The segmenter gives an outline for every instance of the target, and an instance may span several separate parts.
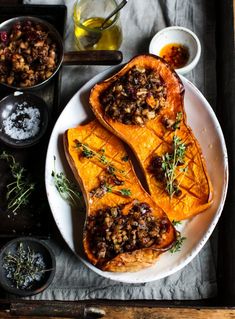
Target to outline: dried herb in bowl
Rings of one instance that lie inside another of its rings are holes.
[[[45,242],[35,238],[29,237],[23,237],[14,239],[3,246],[0,252],[0,284],[2,288],[12,294],[23,296],[29,296],[41,292],[49,286],[53,279],[55,274],[56,262],[54,254],[50,247]]]
[[[6,271],[6,275],[10,280],[12,282],[12,286],[21,289],[27,289],[31,288],[34,283],[40,281],[43,277],[45,273],[46,269],[46,265],[44,260],[42,254],[33,250],[29,247],[28,245],[26,249],[21,241],[18,247],[16,253],[9,252],[5,254],[4,259],[3,267]]]

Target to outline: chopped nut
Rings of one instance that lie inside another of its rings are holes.
[[[155,71],[137,66],[128,71],[127,73],[115,82],[107,89],[102,93],[101,100],[106,115],[116,120],[125,124],[131,124],[142,125],[147,121],[154,119],[159,112],[160,108],[164,107],[166,102],[166,86],[163,82],[162,78]]]
[[[13,26],[11,30],[4,35],[5,40],[0,39],[0,61],[4,63],[5,67],[4,74],[0,71],[2,83],[6,83],[10,85],[26,87],[40,83],[52,75],[56,68],[57,64],[57,51],[56,46],[53,42],[44,26],[28,20],[20,22],[16,22]],[[10,74],[14,70],[14,75]]]
[[[152,215],[150,206],[146,203],[141,203],[135,202],[127,214],[123,214],[124,205],[113,207],[108,207],[102,210],[97,211],[95,215],[88,217],[86,228],[90,239],[90,247],[95,257],[99,259],[99,263],[112,259],[118,254],[122,252],[130,252],[138,249],[151,247],[154,243],[158,244],[161,240],[162,237],[167,231],[169,224],[168,220],[164,219],[160,220]]]

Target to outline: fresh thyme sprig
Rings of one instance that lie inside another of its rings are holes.
[[[52,170],[51,175],[53,178],[54,184],[61,197],[69,203],[70,205],[75,206],[82,206],[82,196],[80,191],[79,191],[77,186],[67,178],[63,172],[57,173],[55,166],[56,158],[54,155],[54,170]]]
[[[186,237],[182,237],[180,233],[178,232],[177,238],[174,244],[170,250],[171,253],[175,253],[180,251],[184,241],[186,240]]]
[[[105,151],[103,148],[100,152],[100,153],[92,149],[87,145],[77,140],[75,140],[76,147],[80,149],[82,151],[82,155],[87,158],[95,158],[101,163],[104,165],[109,167],[110,170],[110,167],[113,171],[118,172],[122,174],[124,174],[124,171],[119,169],[115,167],[114,166],[112,162],[108,160],[104,153]]]
[[[27,174],[27,170],[20,165],[20,163],[16,162],[14,157],[4,151],[0,156],[0,159],[7,161],[9,165],[11,172],[12,176],[14,179],[14,181],[8,184],[7,187],[7,191],[6,198],[8,203],[6,207],[14,213],[21,207],[26,207],[29,202],[29,198],[31,194],[35,187],[35,183],[31,182],[28,177]]]
[[[21,241],[15,254],[9,253],[4,256],[4,262],[3,267],[6,271],[6,275],[18,289],[29,289],[35,281],[40,281],[45,271],[49,271],[50,269],[46,270],[46,266],[42,256],[40,253],[36,253],[27,246],[27,249],[24,248]]]
[[[176,169],[178,165],[180,165],[184,164],[185,158],[186,146],[182,141],[177,135],[174,135],[173,140],[173,152],[169,154],[169,153],[162,155],[162,170],[164,173],[166,184],[166,190],[170,196],[172,198],[175,193],[179,190],[179,183],[177,183],[176,178]]]

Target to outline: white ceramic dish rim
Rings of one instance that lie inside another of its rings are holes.
[[[187,73],[191,71],[197,64],[200,58],[201,54],[201,45],[199,39],[195,33],[191,30],[187,28],[179,26],[169,26],[171,27],[167,27],[161,30],[154,35],[150,43],[149,48],[149,53],[154,54],[156,54],[156,48],[154,45],[158,38],[165,33],[166,33],[173,30],[176,31],[182,31],[191,36],[194,40],[196,44],[196,53],[191,62],[184,67],[177,69],[175,69],[175,71],[182,75]],[[160,51],[161,47],[157,50]]]
[[[210,105],[198,89],[189,81],[185,78],[181,76],[181,78],[186,88],[190,88],[204,104],[204,105],[216,128],[221,146],[224,169],[224,182],[220,202],[211,220],[205,233],[203,233],[201,240],[193,245],[193,249],[187,253],[183,259],[178,258],[178,263],[164,272],[160,272],[158,275],[145,277],[143,281],[143,276],[139,276],[140,272],[130,273],[118,273],[104,272],[92,265],[85,259],[75,250],[73,238],[69,237],[70,234],[64,235],[63,231],[56,215],[55,204],[51,198],[51,194],[52,186],[55,189],[54,185],[51,185],[51,174],[52,162],[54,154],[52,154],[52,150],[53,142],[58,148],[58,133],[57,131],[63,118],[66,118],[66,113],[68,109],[75,101],[78,96],[81,92],[91,88],[96,83],[110,75],[110,68],[102,73],[99,74],[86,83],[71,99],[61,114],[56,123],[52,132],[47,152],[45,174],[45,180],[48,199],[55,221],[64,239],[72,251],[79,257],[81,261],[91,269],[100,275],[107,278],[121,282],[130,283],[141,283],[148,282],[160,279],[170,275],[181,269],[189,263],[199,252],[208,240],[218,221],[222,211],[227,193],[228,181],[228,163],[227,152],[223,134],[218,121]],[[61,201],[59,194],[57,195],[57,201]],[[145,272],[152,268],[152,267],[142,270]],[[68,128],[75,126],[68,123]],[[169,253],[164,253],[160,258],[164,258],[164,256]],[[87,119],[84,118],[80,120],[82,122]],[[113,71],[115,68],[111,68]],[[158,261],[156,265],[160,262]]]

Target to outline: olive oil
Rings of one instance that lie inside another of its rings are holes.
[[[116,50],[120,47],[122,40],[122,34],[121,29],[118,24],[115,23],[115,21],[110,20],[105,24],[104,28],[101,28],[104,18],[98,17],[93,17],[86,20],[81,24],[81,22],[76,20],[78,20],[74,12],[74,22],[75,20],[74,27],[75,39],[78,49],[83,50]]]

